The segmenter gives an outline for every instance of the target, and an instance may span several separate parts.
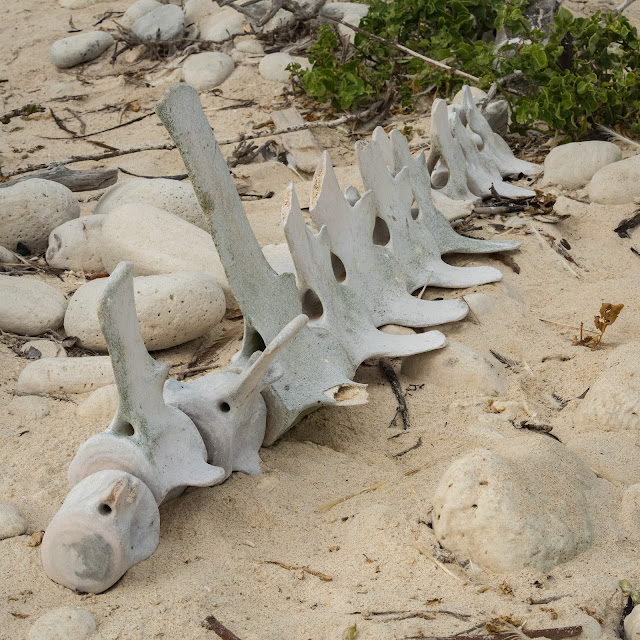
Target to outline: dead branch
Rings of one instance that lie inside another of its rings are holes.
[[[402,417],[404,430],[408,430],[410,427],[410,423],[408,411],[404,394],[401,387],[399,380],[388,358],[381,358],[379,362],[379,367],[391,385],[393,391],[397,401],[398,405],[396,409],[396,413],[390,425],[395,425],[396,416],[400,413]]]
[[[564,638],[576,637],[582,633],[582,626],[565,627],[533,630],[522,630],[523,634],[530,638],[547,638],[550,640],[560,640]],[[447,637],[411,636],[405,638],[405,640],[512,640],[515,636],[514,631],[507,631],[498,633],[479,635],[459,635]]]
[[[104,189],[116,183],[118,175],[118,169],[94,170],[72,170],[60,165],[52,165],[46,169],[35,173],[29,176],[21,177],[4,183],[0,182],[0,188],[9,187],[28,179],[39,178],[60,183],[75,192],[99,190]]]
[[[205,620],[203,627],[208,630],[214,631],[222,640],[240,640],[240,638],[233,633],[212,615],[209,615]]]

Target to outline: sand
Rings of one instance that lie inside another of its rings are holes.
[[[479,446],[491,447],[492,438],[515,435],[513,424],[491,410],[491,400],[472,389],[456,391],[438,386],[437,381],[400,379],[404,389],[413,384],[407,398],[412,424],[409,432],[390,425],[397,407],[390,386],[377,366],[361,366],[356,379],[369,385],[370,401],[366,406],[316,411],[272,447],[261,451],[263,474],[254,476],[235,474],[222,486],[193,490],[161,508],[161,542],[153,557],[131,569],[114,587],[101,595],[78,595],[48,580],[30,534],[44,530],[67,494],[66,470],[80,444],[107,424],[76,417],[76,408],[87,396],[74,396],[71,402],[49,399],[50,415],[34,422],[7,413],[18,375],[28,362],[0,342],[0,500],[17,505],[30,524],[27,535],[0,541],[0,640],[24,639],[34,620],[55,607],[78,606],[92,611],[98,625],[94,639],[213,638],[201,623],[212,614],[244,640],[339,640],[347,629],[357,624],[357,638],[381,640],[455,634],[502,617],[532,629],[583,624],[585,637],[615,637],[624,602],[616,583],[624,577],[639,584],[637,536],[627,535],[618,518],[623,491],[638,478],[613,483],[602,477],[589,513],[596,533],[590,549],[545,575],[526,570],[504,574],[489,573],[463,557],[453,558],[440,548],[429,525],[432,497],[442,474],[452,462]],[[570,439],[582,427],[572,419],[579,396],[598,379],[613,348],[640,340],[638,271],[640,260],[612,230],[635,206],[607,207],[577,203],[570,217],[555,225],[536,223],[537,227],[569,242],[578,277],[569,272],[557,254],[531,234],[513,230],[507,235],[523,243],[514,255],[520,274],[491,257],[453,256],[452,265],[494,265],[504,272],[503,282],[454,292],[429,288],[431,298],[482,292],[495,302],[496,312],[442,328],[448,337],[483,352],[492,349],[520,363],[519,372],[504,369],[509,389],[502,399],[513,403],[516,418],[550,425],[561,440]],[[175,76],[153,61],[111,64],[108,57],[72,70],[58,71],[47,61],[50,42],[67,35],[70,14],[76,27],[88,29],[108,10],[125,10],[129,1],[106,2],[71,12],[52,0],[25,0],[0,4],[0,114],[34,101],[54,110],[72,130],[80,127],[72,112],[80,113],[89,133],[150,112]],[[217,136],[226,138],[269,120],[269,112],[291,100],[283,86],[262,81],[254,63],[240,65],[218,91],[200,96]],[[47,111],[1,125],[0,155],[3,171],[100,149],[84,140],[68,142]],[[236,168],[232,173],[254,193],[276,192],[273,198],[244,203],[250,220],[261,245],[284,241],[279,208],[287,182],[295,182],[302,203],[308,202],[310,183],[280,164],[262,162]],[[171,175],[185,171],[177,151],[159,151],[76,165],[72,168],[120,167],[142,175]],[[331,152],[340,184],[361,187],[348,128],[316,131],[317,140]],[[598,350],[573,345],[574,328],[584,321],[588,327],[603,302],[626,304]],[[169,139],[154,114],[143,121],[91,138],[118,147]],[[69,295],[83,283],[82,275],[36,276]],[[177,365],[187,361],[197,345],[191,343],[156,355]],[[639,435],[628,432],[618,445],[632,459],[640,453]],[[410,123],[415,142],[429,135],[428,117]],[[566,2],[568,9],[585,13],[614,3]],[[211,370],[225,366],[239,343],[237,338],[226,346]],[[79,193],[83,215],[90,213],[100,193]],[[319,507],[384,482],[381,486],[323,511]],[[227,320],[223,328],[237,336],[242,321]],[[500,237],[483,223],[476,237]],[[256,104],[228,110],[231,98]],[[562,411],[550,394],[572,400]],[[640,3],[627,11],[640,24]],[[397,457],[420,439],[423,445]],[[558,597],[545,605],[531,603]]]

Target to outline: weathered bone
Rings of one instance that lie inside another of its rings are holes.
[[[281,378],[284,373],[281,366],[272,364],[275,358],[298,334],[308,321],[307,316],[301,315],[289,322],[263,352],[255,351],[243,369],[237,370],[231,367],[221,372],[207,375],[187,384],[172,379],[166,382],[164,396],[167,403],[179,409],[192,419],[198,428],[207,449],[209,462],[224,469],[224,480],[235,470],[254,475],[260,472],[259,450],[263,441],[266,427],[267,409],[260,392]]]
[[[301,288],[305,293],[320,302],[322,307],[317,309],[317,317],[311,317],[312,324],[325,329],[337,337],[356,367],[368,358],[394,356],[406,356],[441,348],[447,343],[444,335],[437,331],[407,336],[391,335],[378,331],[357,293],[335,279],[331,261],[327,228],[323,227],[317,235],[313,234],[305,224],[293,186],[287,188],[283,210],[285,221],[285,231]]]
[[[466,121],[470,129],[481,137],[483,141],[482,153],[494,161],[503,177],[516,176],[520,174],[534,176],[541,173],[543,166],[521,160],[515,157],[508,145],[500,135],[495,133],[475,103],[470,86],[464,86],[462,106]]]
[[[42,542],[41,551],[44,568],[48,576],[57,583],[74,590],[91,593],[100,593],[116,583],[130,567],[150,556],[156,550],[159,540],[159,514],[155,499],[148,487],[139,479],[125,472],[116,470],[103,470],[88,476],[72,488],[60,509],[47,528]]]
[[[133,291],[133,263],[125,262],[119,264],[110,277],[99,308],[101,327],[109,349],[119,395],[118,409],[115,417],[106,431],[91,438],[80,447],[69,469],[69,482],[72,487],[88,476],[104,469],[115,469],[127,472],[141,479],[151,490],[158,504],[181,493],[188,486],[210,486],[222,481],[226,475],[222,468],[208,465],[205,446],[195,425],[182,411],[166,405],[163,399],[163,386],[170,367],[170,363],[158,363],[149,356],[143,343],[136,314]]]
[[[344,285],[359,293],[361,302],[365,304],[375,325],[396,324],[414,327],[425,327],[460,320],[469,311],[463,300],[429,301],[410,296],[407,275],[389,247],[374,243],[373,237],[376,223],[376,199],[372,192],[367,192],[351,206],[341,193],[329,155],[326,151],[314,177],[312,191],[316,199],[311,204],[310,211],[312,218],[318,227],[325,225],[329,236],[333,261],[338,266],[333,270],[344,271],[342,278]],[[390,142],[385,137],[391,151]]]

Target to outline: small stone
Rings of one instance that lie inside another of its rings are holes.
[[[629,615],[626,616],[624,620],[624,636],[625,640],[640,640],[640,606],[635,606]]]
[[[389,324],[380,327],[379,330],[384,333],[391,335],[415,335],[416,331],[408,327],[393,324]]]
[[[212,0],[187,0],[184,5],[185,23],[188,27],[189,26],[197,22],[206,16],[218,11],[219,9],[218,5]]]
[[[25,393],[83,393],[95,390],[99,387],[115,383],[111,362],[109,356],[88,356],[73,358],[45,358],[31,362],[22,370],[17,383],[17,391]]]
[[[269,33],[281,29],[294,23],[296,19],[293,13],[285,9],[280,8],[276,13],[263,27],[263,33]]]
[[[78,407],[76,413],[80,418],[91,419],[97,421],[108,421],[114,416],[117,409],[119,400],[118,395],[117,386],[113,384],[101,387],[92,392]]]
[[[67,304],[64,295],[52,287],[39,280],[23,277],[16,277],[0,275],[0,323],[0,329],[13,333],[30,336],[40,335],[46,331],[56,329],[61,326]]]
[[[152,10],[141,17],[132,25],[132,32],[143,42],[160,42],[172,40],[179,38],[183,35],[184,27],[184,14],[181,8],[175,5],[167,4],[158,7]]]
[[[22,535],[27,531],[28,524],[21,514],[17,507],[9,503],[0,502],[0,540],[6,539]]]
[[[494,132],[501,136],[505,136],[508,132],[509,114],[509,106],[507,101],[503,99],[494,99],[486,105],[486,106],[483,110],[483,115]]]
[[[134,262],[134,275],[149,275],[182,272],[199,272],[211,274],[224,290],[228,308],[235,309],[237,305],[229,286],[224,269],[210,234],[187,222],[165,211],[149,205],[136,204],[122,205],[110,213],[103,226],[102,262],[110,273],[120,261],[129,260]]]
[[[93,212],[94,216],[109,213],[119,206],[136,202],[147,203],[181,218],[186,221],[191,223],[208,232],[208,223],[201,209],[192,185],[169,179],[157,179],[133,178],[114,184],[106,190],[98,202]]]
[[[285,68],[291,64],[296,63],[300,64],[303,69],[308,69],[313,65],[305,58],[291,56],[286,53],[278,52],[266,55],[260,62],[259,67],[259,71],[262,77],[266,80],[286,84],[290,82],[290,72]]]
[[[161,3],[156,0],[137,0],[127,9],[122,17],[118,19],[119,24],[127,29],[131,29],[136,21],[151,11],[161,6]]]
[[[10,415],[14,415],[22,419],[33,421],[41,419],[50,414],[49,402],[44,398],[37,396],[16,396],[7,404],[7,410]]]
[[[401,369],[401,373],[413,379],[432,382],[437,385],[452,389],[473,391],[493,396],[505,393],[507,388],[506,382],[502,376],[502,367],[495,358],[488,354],[482,354],[460,343],[450,341],[445,348],[404,358]]]
[[[96,631],[97,626],[93,615],[85,609],[69,607],[62,607],[48,612],[36,620],[28,634],[28,640],[83,640]]]
[[[483,99],[487,97],[487,93],[481,89],[474,86],[470,86],[471,94],[475,101],[476,105]],[[456,93],[451,101],[451,104],[461,104],[463,97],[463,90],[461,89]]]
[[[492,450],[478,449],[454,462],[444,474],[433,498],[433,529],[439,543],[460,558],[468,558],[488,570],[498,572],[516,571],[527,568],[548,572],[561,562],[566,562],[590,546],[593,534],[588,509],[590,490],[597,491],[597,478],[587,465],[556,441],[536,434],[522,434],[497,441]]]
[[[199,21],[200,37],[203,40],[219,43],[229,40],[232,36],[244,33],[245,18],[241,13],[230,7],[226,7],[217,13],[206,16]]]
[[[52,357],[68,357],[63,346],[49,340],[34,340],[26,342],[21,348],[21,351],[27,355],[32,348],[38,351],[40,355],[36,358],[32,359],[37,359],[41,357],[47,358]]]
[[[490,297],[482,293],[474,293],[463,296],[463,298],[475,316],[479,319],[481,319],[491,314],[495,308],[495,303]]]
[[[50,57],[55,66],[61,69],[73,67],[79,64],[93,60],[98,57],[114,44],[114,39],[110,34],[103,31],[93,31],[72,36],[58,40],[51,45],[50,52]]]
[[[192,55],[184,62],[183,69],[184,81],[198,91],[207,91],[216,87],[226,80],[233,71],[236,66],[232,57],[224,53],[216,52],[204,52],[198,54]]]
[[[588,193],[590,201],[602,204],[624,204],[629,203],[640,197],[640,154],[603,167],[595,173],[588,186]]]
[[[4,247],[0,246],[0,264],[14,264],[19,261],[15,254],[10,251]]]
[[[92,215],[70,220],[53,230],[49,237],[49,246],[46,253],[47,263],[52,267],[88,273],[105,273],[100,253],[101,233],[105,215]]]
[[[585,186],[601,168],[621,160],[622,154],[620,148],[611,142],[603,141],[587,141],[585,142],[576,142],[560,145],[551,150],[544,162],[544,175],[541,186],[556,185],[567,188],[575,189]]]
[[[235,39],[234,44],[235,50],[244,53],[260,55],[264,55],[264,49],[262,44],[253,36],[247,36]]]
[[[357,27],[360,23],[363,17],[367,15],[369,9],[369,5],[357,3],[345,2],[334,2],[325,4],[320,11],[320,16],[337,18],[342,20]],[[353,44],[355,36],[355,32],[351,29],[343,25],[339,24],[338,29],[341,35],[348,37],[349,41]]]
[[[68,188],[56,182],[36,178],[20,182],[12,186],[0,189],[0,244],[11,251],[15,251],[19,242],[35,255],[47,249],[49,233],[63,223],[80,215],[79,204],[74,195]]]
[[[210,275],[203,273],[172,273],[134,278],[134,291],[137,315],[143,340],[148,350],[166,349],[200,337],[220,322],[225,312],[225,301],[222,289]],[[100,327],[98,309],[104,290],[108,283],[107,279],[98,279],[87,283],[78,289],[70,301],[64,321],[66,334],[77,337],[81,346],[97,351],[107,351],[107,346]]]

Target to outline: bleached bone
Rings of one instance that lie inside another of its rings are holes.
[[[358,294],[362,303],[366,306],[375,325],[396,324],[413,327],[425,327],[459,320],[467,314],[468,306],[461,300],[428,301],[411,296],[406,274],[390,247],[373,243],[377,210],[375,197],[372,192],[366,192],[352,207],[341,193],[328,152],[324,152],[321,162],[314,176],[312,191],[316,200],[311,203],[310,214],[317,227],[325,225],[329,237],[334,268],[330,278],[335,277]],[[386,141],[391,149],[390,143],[385,134]],[[392,156],[387,157],[392,162]]]
[[[469,185],[472,191],[482,197],[489,197],[495,191],[499,196],[510,199],[522,199],[534,197],[536,192],[502,181],[502,176],[495,162],[487,155],[481,153],[478,149],[469,132],[456,111],[449,114],[449,124],[452,134],[462,149],[466,162]]]
[[[466,122],[471,130],[482,138],[483,142],[482,153],[494,161],[503,177],[516,176],[520,174],[528,176],[535,176],[542,172],[543,166],[521,160],[515,157],[508,145],[500,135],[495,133],[475,103],[470,87],[466,85],[463,89],[462,109],[464,113]]]
[[[88,476],[72,488],[60,509],[47,528],[41,546],[42,561],[47,575],[54,581],[70,589],[91,593],[100,593],[116,583],[130,567],[150,556],[159,544],[159,513],[153,494],[141,480],[123,471],[103,470]]]
[[[187,384],[172,379],[167,381],[164,391],[164,397],[167,403],[178,408],[193,420],[203,438],[208,454],[208,462],[225,470],[224,480],[234,471],[254,474],[260,472],[260,459],[258,453],[263,441],[266,427],[267,411],[266,405],[260,393],[267,387],[282,377],[284,372],[279,365],[273,365],[274,359],[299,333],[309,320],[306,316],[300,315],[287,324],[263,352],[259,351],[254,352],[244,368],[236,371],[232,366],[221,372],[207,375]]]
[[[406,138],[397,130],[392,130],[389,137],[393,152],[394,166],[396,173],[406,166],[409,176],[409,180],[418,208],[422,215],[416,216],[415,220],[419,227],[428,230],[435,239],[441,254],[456,253],[489,253],[514,250],[520,247],[520,242],[508,241],[497,242],[465,237],[457,233],[435,205],[433,199],[434,191],[430,189],[429,179],[424,152],[420,153],[417,158],[413,158]]]
[[[427,218],[421,210],[415,220],[411,213],[411,206],[414,199],[409,168],[404,166],[394,177],[387,169],[384,160],[375,143],[372,141],[368,143],[360,142],[356,143],[356,150],[361,174],[365,188],[370,189],[375,194],[379,225],[388,232],[388,246],[400,264],[407,278],[408,291],[412,292],[428,284],[447,288],[468,287],[500,280],[502,276],[500,271],[492,267],[454,267],[442,261],[440,248],[429,227],[421,218]]]
[[[322,306],[315,309],[315,317],[309,314],[314,325],[323,328],[337,337],[356,367],[369,358],[411,355],[445,347],[446,339],[442,333],[435,331],[412,335],[389,335],[378,330],[361,300],[360,295],[335,279],[332,265],[329,238],[326,225],[315,236],[305,224],[293,186],[289,185],[286,193],[283,214],[285,221],[285,232],[295,266],[299,284],[303,293],[303,300],[318,301]]]
[[[158,504],[181,493],[188,486],[210,486],[221,482],[226,475],[222,468],[207,464],[207,454],[204,443],[194,423],[181,411],[166,404],[163,398],[163,386],[170,368],[170,363],[158,363],[150,357],[143,343],[135,310],[133,287],[133,265],[128,261],[118,265],[111,275],[99,307],[101,327],[109,349],[118,390],[119,402],[117,413],[107,430],[92,437],[80,447],[68,471],[69,482],[72,487],[88,476],[105,469],[114,469],[127,472],[141,479],[150,489]]]
[[[277,275],[268,264],[262,253],[249,224],[226,163],[205,116],[195,90],[183,83],[169,89],[157,106],[157,112],[179,149],[204,213],[210,220],[212,234],[230,283],[245,318],[243,345],[236,364],[245,364],[252,354],[274,339],[286,324],[302,313],[300,294],[292,274]],[[352,405],[367,402],[366,386],[352,381],[356,367],[335,336],[325,329],[309,323],[282,354],[279,360],[285,375],[262,392],[267,408],[267,426],[264,443],[270,445],[307,413],[324,405]]]
[[[430,137],[431,145],[426,162],[429,175],[433,173],[438,161],[442,159],[446,165],[448,177],[445,185],[441,187],[436,174],[436,181],[433,186],[438,187],[441,192],[451,199],[477,202],[480,198],[470,190],[468,183],[468,176],[465,158],[461,147],[451,134],[448,122],[448,109],[445,101],[436,99],[432,107]]]

